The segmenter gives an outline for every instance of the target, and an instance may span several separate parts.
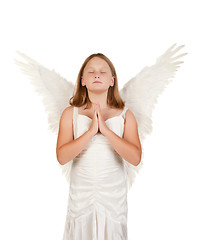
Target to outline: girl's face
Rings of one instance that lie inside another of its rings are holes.
[[[109,86],[113,86],[114,84],[114,76],[112,76],[111,70],[107,62],[99,57],[93,57],[86,65],[83,72],[83,76],[81,78],[82,87],[86,85],[87,89],[92,90],[108,90]]]

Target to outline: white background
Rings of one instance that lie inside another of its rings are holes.
[[[55,152],[57,136],[48,130],[47,114],[44,109],[41,98],[36,93],[27,76],[23,74],[13,62],[15,58],[22,59],[16,54],[17,50],[23,52],[48,68],[54,69],[69,80],[75,83],[79,69],[86,57],[95,52],[102,52],[112,61],[117,71],[120,90],[129,79],[137,74],[143,67],[154,64],[157,57],[173,44],[185,45],[181,52],[188,52],[174,78],[159,98],[153,113],[153,131],[144,143],[144,166],[128,195],[128,230],[129,240],[141,240],[150,239],[155,240],[198,239],[198,209],[197,205],[198,199],[197,191],[198,175],[197,137],[198,133],[197,99],[197,35],[197,24],[198,20],[196,2],[191,0],[185,1],[172,0],[162,1],[153,0],[117,1],[64,1],[56,0],[12,1],[6,0],[0,6],[1,42],[0,46],[1,86],[0,98],[1,110],[0,126],[1,144],[0,171],[1,196],[0,201],[0,239],[41,240],[62,240],[67,208],[68,185],[58,165]]]

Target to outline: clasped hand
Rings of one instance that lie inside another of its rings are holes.
[[[94,115],[92,119],[92,123],[91,124],[90,129],[93,133],[95,135],[98,131],[100,132],[104,135],[106,134],[109,129],[106,124],[101,114],[101,112],[100,105],[98,104],[94,104]]]

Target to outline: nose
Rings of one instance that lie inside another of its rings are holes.
[[[97,74],[96,73],[95,78],[99,78],[99,75]]]

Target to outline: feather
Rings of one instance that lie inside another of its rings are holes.
[[[31,58],[22,53],[18,51],[16,52],[29,63],[24,63],[15,59],[14,63],[21,67],[22,72],[29,76],[30,80],[36,91],[42,98],[45,109],[48,115],[48,121],[49,127],[48,129],[57,134],[58,133],[59,121],[62,113],[65,108],[69,106],[69,100],[72,95],[74,88],[74,84],[68,81],[53,70],[50,70],[40,64]]]
[[[157,99],[164,90],[173,77],[174,77],[177,70],[183,62],[181,61],[175,61],[188,54],[185,53],[175,56],[178,51],[184,47],[184,45],[180,46],[175,49],[176,44],[173,44],[164,54],[158,57],[155,64],[149,67],[145,67],[133,78],[126,83],[120,91],[120,95],[125,102],[127,107],[133,112],[137,121],[139,135],[141,143],[142,143],[146,136],[152,132],[152,113],[157,102]],[[74,85],[61,76],[53,70],[50,70],[43,66],[39,63],[22,53],[18,51],[16,52],[27,61],[27,64],[19,61],[15,59],[15,63],[20,66],[23,72],[28,75],[37,93],[42,96],[45,109],[48,114],[49,129],[57,134],[61,115],[64,109],[69,106],[69,100],[74,92]],[[135,166],[123,159],[123,161],[127,175],[127,181],[128,191],[131,187],[137,174],[141,169],[143,164],[142,160],[138,166]],[[65,176],[69,184],[70,181],[70,173],[73,161],[72,160],[63,165],[59,164],[62,169],[62,172]],[[142,159],[144,158],[144,151],[142,151]]]
[[[164,54],[158,57],[155,64],[149,67],[145,67],[133,78],[128,81],[123,87],[120,91],[120,95],[125,102],[127,107],[133,112],[137,121],[139,135],[141,143],[142,143],[146,136],[151,133],[153,128],[152,123],[152,113],[157,102],[157,99],[160,95],[165,89],[168,84],[175,75],[175,73],[180,66],[179,65],[184,62],[180,61],[174,61],[186,55],[188,53],[184,53],[173,57],[178,51],[184,47],[184,45],[180,46],[175,49],[176,44],[173,44]],[[135,177],[142,167],[144,162],[142,160],[138,166],[133,165],[123,159],[127,174],[127,181],[128,189],[130,189],[135,179]],[[142,150],[142,159],[143,159],[144,152]]]
[[[27,61],[27,64],[22,62],[15,59],[14,63],[21,67],[22,72],[23,72],[30,78],[31,82],[35,89],[35,90],[42,98],[45,109],[48,115],[48,121],[49,127],[47,128],[58,135],[59,124],[60,118],[62,113],[65,108],[69,106],[69,100],[74,90],[74,85],[61,76],[56,72],[54,70],[50,70],[40,64],[31,58],[22,53],[18,51],[16,52]],[[70,173],[73,161],[73,159],[67,163],[63,165],[59,164],[63,174],[66,178],[68,184],[70,180]]]

